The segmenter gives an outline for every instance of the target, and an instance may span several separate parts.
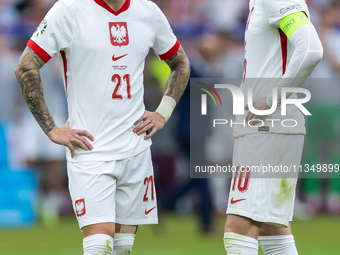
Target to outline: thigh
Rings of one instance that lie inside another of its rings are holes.
[[[292,234],[291,229],[291,222],[290,222],[287,228],[284,228],[271,225],[267,224],[264,223],[261,228],[260,231],[259,235],[262,236],[269,236],[286,235],[290,235]]]
[[[113,170],[117,170],[117,165],[115,160],[110,162],[68,162],[69,191],[72,199],[73,206],[80,228],[94,224],[105,223],[115,223],[115,205],[116,177],[112,174]]]
[[[158,224],[157,205],[154,178],[150,148],[137,155],[128,159],[124,160],[124,170],[117,182],[117,188],[115,196],[116,204],[116,223],[124,225]]]

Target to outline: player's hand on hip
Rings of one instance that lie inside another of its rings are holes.
[[[165,123],[166,123],[166,119],[160,114],[157,112],[153,112],[145,111],[142,117],[135,122],[134,125],[136,126],[133,131],[138,135],[140,135],[146,132],[151,129],[151,132],[144,137],[145,140],[150,138],[159,130],[163,128]]]
[[[260,110],[266,110],[270,109],[266,102],[266,97],[259,99],[253,102],[253,105],[255,109]],[[249,111],[246,117],[246,123],[254,119],[260,119],[264,116],[257,115]],[[250,126],[254,126],[257,122],[256,121],[252,121],[252,122],[248,124],[250,124]],[[245,107],[245,110],[249,110],[249,108],[248,103]]]
[[[75,154],[75,148],[73,147],[79,147],[86,151],[90,151],[94,148],[93,147],[86,138],[87,138],[92,141],[94,141],[93,137],[90,133],[85,130],[70,129],[69,127],[69,123],[67,121],[67,123],[63,125],[60,127],[55,127],[49,132],[47,134],[50,140],[58,144],[63,145],[69,148],[71,152],[71,157],[73,158]]]

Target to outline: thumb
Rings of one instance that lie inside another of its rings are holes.
[[[244,109],[247,110],[249,110],[248,104],[246,105],[245,105]]]

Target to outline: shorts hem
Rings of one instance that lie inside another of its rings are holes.
[[[280,227],[284,227],[284,228],[288,227],[289,223],[289,221],[281,220],[277,218],[262,217],[262,216],[251,214],[242,210],[236,210],[230,209],[228,210],[227,210],[226,214],[233,214],[238,215],[249,218],[255,221],[264,223]]]
[[[123,219],[116,218],[116,223],[126,225],[145,225],[154,224],[158,224],[158,219],[144,220],[131,220],[127,219],[123,220]]]
[[[100,217],[98,218],[92,218],[88,220],[81,220],[80,218],[76,218],[78,219],[79,227],[81,230],[84,227],[91,225],[103,223],[114,223],[116,222],[114,217]]]

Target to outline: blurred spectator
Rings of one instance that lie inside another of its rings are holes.
[[[10,121],[14,121],[16,102],[17,96],[20,91],[15,77],[13,71],[17,65],[18,57],[18,53],[14,51],[9,47],[10,39],[9,34],[1,33],[0,29],[0,78],[1,76],[0,85],[0,89],[3,93],[0,93],[0,119]]]

